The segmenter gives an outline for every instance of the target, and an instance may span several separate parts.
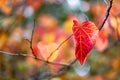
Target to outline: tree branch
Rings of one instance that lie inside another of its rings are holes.
[[[62,68],[57,72],[58,73],[53,75],[48,79],[50,80],[55,77],[59,76],[63,74],[68,70],[71,69],[72,65],[77,61],[77,58],[73,60],[69,65]]]
[[[110,12],[110,11],[112,7],[113,0],[110,0],[110,3],[106,13],[106,15],[99,29],[99,31],[102,29],[105,23],[109,16]]]
[[[0,54],[4,54],[13,56],[17,56],[26,57],[30,57],[40,61],[45,62],[49,64],[57,65],[64,66],[68,66],[68,64],[66,64],[54,62],[47,61],[40,58],[36,57],[32,55],[25,54],[21,53],[13,53],[2,51],[0,51]]]

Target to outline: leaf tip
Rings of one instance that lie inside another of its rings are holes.
[[[73,20],[73,24],[74,22],[73,26],[78,26],[78,21],[77,20]]]
[[[83,65],[86,59],[78,59],[80,64]]]

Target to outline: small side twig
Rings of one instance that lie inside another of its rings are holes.
[[[54,51],[52,51],[47,59],[48,62],[50,58],[54,53],[55,52],[58,50],[59,50],[60,47],[74,35],[72,33],[71,35],[67,37],[64,41],[62,41]]]
[[[30,40],[28,39],[23,39],[26,40],[29,44],[30,42]]]
[[[74,64],[77,60],[77,58],[73,60],[69,65],[70,66]]]
[[[33,41],[34,33],[36,25],[36,22],[34,18],[34,24],[31,37],[31,40],[29,41],[30,45],[30,50],[31,48],[32,53],[35,57],[36,58],[38,57],[36,56],[33,48]]]

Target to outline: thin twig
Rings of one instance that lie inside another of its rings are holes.
[[[26,57],[30,57],[40,61],[45,62],[49,64],[58,65],[64,66],[68,66],[68,64],[65,64],[56,62],[52,62],[44,60],[40,58],[36,57],[32,55],[25,54],[21,53],[20,54],[18,53],[13,53],[2,51],[0,51],[0,54],[4,54],[13,56],[17,56]]]
[[[35,57],[36,58],[38,57],[36,56],[33,48],[33,41],[34,33],[36,25],[36,22],[34,18],[34,25],[32,30],[31,39],[29,42],[30,42],[30,48],[32,52],[32,53]]]
[[[26,40],[29,44],[30,42],[30,40],[28,39],[23,39]]]
[[[77,58],[73,60],[69,65],[62,68],[55,74],[50,77],[49,80],[50,80],[55,77],[59,76],[63,74],[68,70],[71,69],[72,65],[77,61]]]
[[[50,55],[47,59],[48,62],[50,58],[54,53],[55,52],[58,50],[59,50],[60,47],[74,35],[72,33],[70,36],[60,43],[56,49],[50,53]]]
[[[106,21],[107,20],[110,13],[110,11],[112,7],[113,0],[110,0],[110,3],[106,13],[106,15],[99,29],[99,31],[102,29]]]
[[[73,60],[69,65],[70,66],[74,64],[77,60],[77,58]]]
[[[31,41],[32,44],[33,42],[34,33],[36,25],[36,20],[34,18],[34,23],[32,33],[31,38],[30,42]]]
[[[50,80],[55,77],[63,75],[66,71],[67,70],[69,70],[67,68],[63,68],[61,69],[56,73],[58,74],[51,75],[48,80]]]

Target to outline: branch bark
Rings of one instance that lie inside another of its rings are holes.
[[[68,64],[65,64],[56,62],[52,62],[44,60],[40,58],[36,57],[33,55],[26,54],[20,53],[13,53],[2,51],[0,51],[0,54],[4,54],[13,56],[17,56],[26,57],[30,57],[40,61],[45,62],[49,64],[57,65],[64,66],[68,66]]]
[[[106,15],[99,29],[99,31],[102,29],[105,23],[109,16],[111,8],[112,8],[113,0],[110,0],[110,3],[106,13]]]
[[[32,53],[35,57],[36,59],[37,57],[35,54],[33,47],[33,41],[34,33],[36,25],[36,20],[34,18],[34,24],[32,32],[31,39],[29,42],[30,44],[30,48],[32,52]]]

